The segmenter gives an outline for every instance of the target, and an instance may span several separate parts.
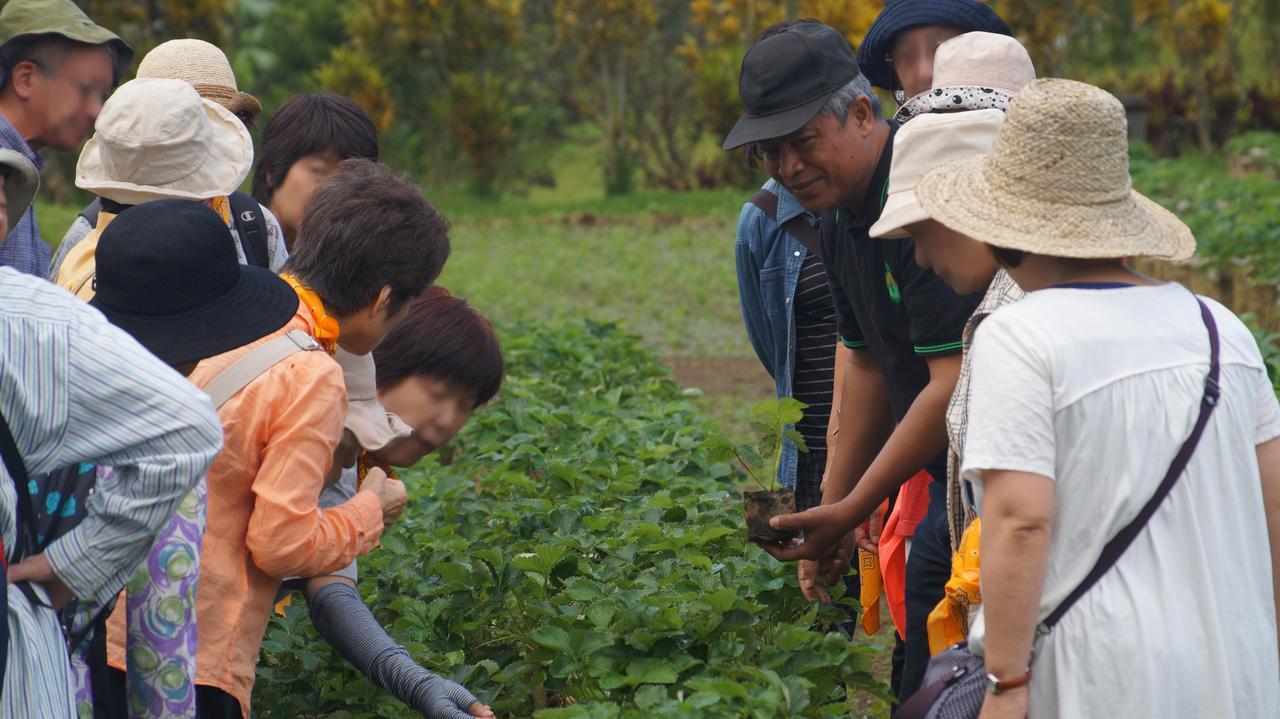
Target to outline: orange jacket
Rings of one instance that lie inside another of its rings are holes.
[[[253,381],[220,408],[226,444],[208,474],[208,508],[196,604],[199,640],[196,683],[223,689],[238,700],[247,719],[259,650],[278,589],[284,577],[324,575],[347,565],[376,546],[383,528],[381,505],[374,494],[364,490],[342,505],[321,511],[316,503],[346,419],[346,393],[340,368],[325,352],[297,352]],[[314,319],[302,304],[288,325],[256,342],[202,362],[189,378],[198,386],[206,386],[218,373],[255,347],[296,328],[311,333]],[[124,647],[123,619],[112,618],[120,623],[110,632],[112,663],[123,667]]]

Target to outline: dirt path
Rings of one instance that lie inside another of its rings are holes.
[[[774,389],[773,381],[756,358],[730,357],[695,358],[673,357],[662,360],[671,370],[676,381],[684,387],[701,389],[708,396],[758,396],[762,399],[770,397]]]

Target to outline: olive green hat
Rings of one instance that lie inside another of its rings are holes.
[[[12,58],[24,42],[44,36],[58,36],[90,45],[106,45],[113,51],[115,62],[115,81],[119,80],[133,64],[134,51],[116,34],[94,23],[72,0],[9,0],[0,11],[0,68],[6,75],[11,70]]]

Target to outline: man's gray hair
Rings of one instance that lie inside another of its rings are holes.
[[[837,117],[842,125],[846,121],[849,105],[858,97],[866,97],[870,102],[873,114],[876,119],[881,118],[881,105],[868,80],[863,74],[859,73],[855,79],[834,93],[819,112],[820,115],[831,115]]]

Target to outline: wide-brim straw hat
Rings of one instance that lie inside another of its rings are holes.
[[[4,193],[7,207],[8,231],[13,231],[31,205],[39,187],[39,172],[32,162],[19,152],[8,149],[0,149],[0,164],[8,170],[4,184]]]
[[[886,200],[878,219],[869,232],[869,236],[895,239],[907,237],[906,226],[929,219],[929,215],[920,205],[916,195],[916,185],[926,172],[949,161],[983,154],[990,151],[1005,117],[1001,110],[990,109],[962,112],[924,115],[902,126],[895,136]]]
[[[261,103],[253,95],[240,91],[232,68],[225,54],[217,46],[202,40],[191,38],[182,38],[167,41],[155,47],[143,57],[139,64],[137,77],[182,80],[192,85],[201,97],[215,101],[235,114],[246,113],[255,118],[261,111]]]
[[[230,194],[241,185],[253,163],[252,138],[242,122],[223,106],[200,97],[191,85],[181,80],[142,78],[123,84],[105,104],[95,124],[96,131],[83,148],[76,169],[76,186],[120,204],[132,205],[157,199],[205,200]]]
[[[1195,253],[1195,239],[1189,228],[1169,211],[1132,189],[1128,166],[1127,122],[1124,108],[1115,96],[1089,84],[1063,79],[1041,79],[1025,87],[1011,105],[990,154],[953,161],[926,173],[915,189],[920,203],[929,216],[955,231],[994,246],[1036,254],[1068,258],[1148,257],[1175,260],[1186,259]]]
[[[988,109],[1006,109],[1018,92],[1036,78],[1033,61],[1024,46],[1011,36],[986,32],[968,32],[939,44],[935,55],[932,87],[910,99],[898,110],[895,118],[902,122],[925,113]]]
[[[333,357],[342,369],[348,398],[348,410],[344,428],[352,433],[361,448],[368,451],[380,451],[394,440],[410,436],[414,430],[396,415],[387,411],[379,402],[376,389],[376,366],[372,354],[355,355],[338,348]]]

